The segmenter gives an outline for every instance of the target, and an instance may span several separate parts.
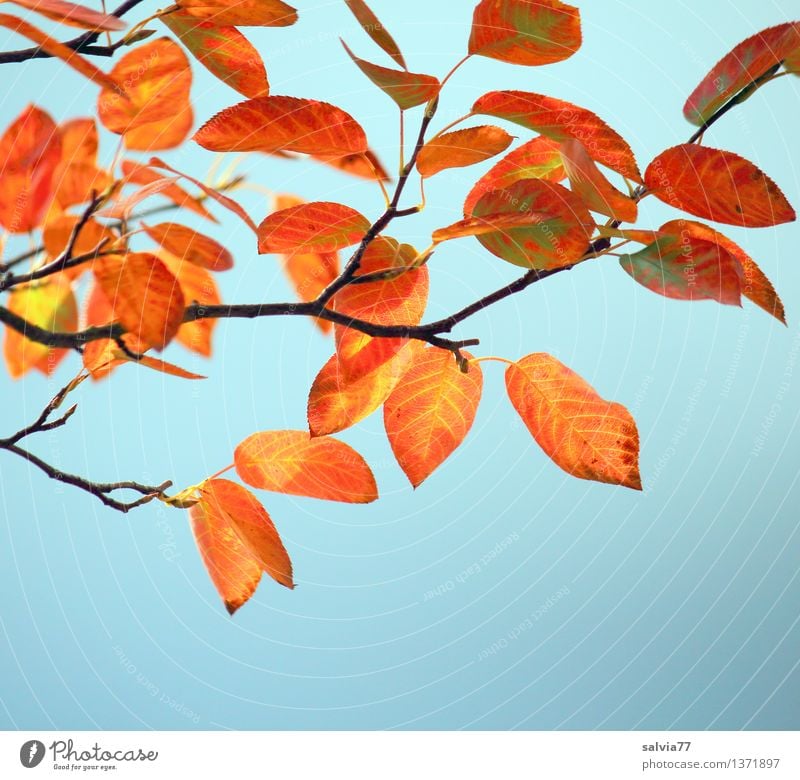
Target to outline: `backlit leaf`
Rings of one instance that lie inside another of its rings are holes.
[[[346,4],[362,27],[372,40],[390,56],[402,69],[407,69],[405,61],[397,44],[369,7],[364,0],[345,0]]]
[[[207,20],[217,26],[263,26],[278,27],[289,26],[295,23],[298,17],[296,9],[279,0],[239,0],[233,3],[223,0],[179,0],[178,4],[187,14],[203,20]]]
[[[60,162],[53,175],[53,186],[55,190],[55,199],[59,205],[65,208],[70,206],[87,202],[92,196],[92,192],[98,194],[104,192],[112,182],[111,176],[106,172],[97,168],[98,135],[95,120],[88,118],[78,118],[59,124],[62,150]]]
[[[12,289],[7,301],[7,308],[33,325],[55,332],[75,332],[78,322],[77,305],[69,280],[58,276],[40,282]],[[45,345],[31,341],[17,331],[7,326],[4,345],[4,354],[9,373],[15,379],[34,369],[50,376],[69,350],[52,349]]]
[[[291,562],[271,518],[256,497],[245,488],[229,480],[215,479],[204,482],[200,489],[200,501],[188,509],[193,533],[204,564],[229,613],[233,614],[253,595],[264,571],[279,583],[290,589],[294,587]]]
[[[479,364],[472,362],[467,373],[461,371],[450,351],[435,348],[418,349],[413,353],[412,364],[385,402],[384,409],[384,423],[391,447],[399,464],[415,489],[462,443],[473,423],[482,392],[482,374]],[[469,353],[463,352],[464,357],[471,358]]]
[[[215,23],[200,20],[186,13],[174,12],[160,18],[204,67],[229,86],[249,98],[265,97],[269,91],[267,76],[263,62],[258,52],[242,33],[232,26],[220,26]]]
[[[83,58],[73,49],[47,35],[42,31],[19,18],[9,15],[0,13],[0,25],[28,38],[34,42],[49,55],[60,59],[83,76],[99,85],[105,89],[112,89],[117,88],[114,79],[101,71],[87,59]]]
[[[769,314],[773,316],[785,325],[786,323],[784,307],[771,282],[757,264],[743,249],[730,239],[709,226],[691,220],[679,219],[661,225],[660,231],[677,235],[685,235],[713,242],[734,257],[741,265],[741,293]]]
[[[377,86],[387,94],[402,109],[408,109],[428,102],[438,94],[439,88],[439,81],[434,77],[423,74],[411,73],[406,70],[395,70],[371,63],[356,56],[343,41],[341,42],[347,53],[360,70]]]
[[[126,28],[126,23],[117,17],[103,13],[63,0],[11,0],[15,4],[33,10],[45,17],[63,24],[88,30],[99,31],[119,31]]]
[[[387,273],[387,278],[347,286],[337,293],[333,300],[335,310],[352,318],[383,325],[418,325],[427,305],[429,286],[428,270],[426,266],[408,270],[417,258],[417,252],[412,246],[398,243],[395,239],[379,235],[368,247],[361,260],[358,276]],[[374,338],[355,329],[337,325],[334,329],[340,369],[350,382],[366,375],[396,355],[409,340],[402,338]]]
[[[548,456],[566,472],[579,478],[620,485],[638,490],[642,487],[638,467],[639,437],[635,422],[625,406],[603,400],[590,385],[573,371],[548,354],[534,353],[509,366],[506,372],[506,385],[509,398],[533,437]]]
[[[331,357],[316,376],[309,394],[307,412],[310,433],[314,436],[333,434],[350,427],[368,416],[383,404],[409,366],[413,352],[420,342],[409,342],[390,359],[358,378],[352,379],[341,369],[337,355]]]
[[[754,164],[734,153],[692,144],[682,144],[666,150],[656,157],[646,170],[645,183],[657,198],[674,207],[699,217],[743,227],[765,227],[792,221],[796,218],[795,212],[775,183]]]
[[[167,198],[180,208],[184,208],[213,222],[218,220],[209,212],[198,198],[193,196],[174,183],[169,183],[158,193]],[[165,177],[145,165],[129,160],[122,160],[121,164],[122,172],[127,182],[143,185],[150,184]]]
[[[131,253],[123,257],[109,256],[100,258],[94,262],[93,270],[98,284],[112,305],[115,316],[127,331],[156,349],[163,349],[175,335],[181,323],[184,309],[184,300],[179,283],[161,260],[147,253]]]
[[[560,61],[569,57],[577,51],[582,42],[579,10],[574,7],[555,0],[481,0],[475,8],[468,52],[510,63],[522,65],[543,65]]]
[[[288,494],[349,503],[368,503],[378,498],[377,488],[371,471],[361,456],[346,444],[328,437],[311,438],[308,432],[302,431],[269,431],[253,434],[238,445],[234,455],[237,472],[246,483],[257,488]]]
[[[98,116],[102,124],[112,132],[124,136],[126,148],[136,150],[161,150],[174,148],[184,141],[191,130],[193,115],[189,96],[192,79],[190,65],[180,46],[168,38],[161,38],[153,42],[142,44],[123,56],[111,71],[111,76],[120,87],[102,89],[98,102]]]
[[[96,251],[107,251],[113,248],[117,239],[114,233],[107,227],[92,219],[87,219],[81,229],[74,244],[72,256],[75,257]],[[64,252],[79,218],[68,214],[47,221],[42,234],[45,250],[52,261]],[[86,262],[62,272],[69,278],[73,279],[78,277],[86,270],[91,269],[91,262]],[[105,243],[98,249],[105,239]]]
[[[267,153],[291,151],[320,156],[338,157],[367,151],[366,135],[360,125],[346,112],[328,103],[307,99],[282,96],[268,96],[242,102],[224,110],[207,121],[194,135],[194,140],[205,149],[218,152],[240,152],[255,151]]]
[[[737,259],[719,245],[710,241],[694,237],[686,232],[682,231],[676,235],[667,235],[636,253],[620,256],[620,265],[635,280],[652,291],[669,298],[684,300],[713,300],[730,305],[741,305],[741,267]]]
[[[48,114],[31,104],[9,126],[0,139],[0,224],[11,233],[21,233],[30,232],[41,224],[52,196],[53,175],[61,157],[61,141],[57,126]]]
[[[764,30],[739,43],[714,66],[690,95],[683,108],[684,115],[688,121],[700,126],[730,99],[789,55],[800,48],[800,23],[793,22],[778,25]]]
[[[523,179],[536,178],[560,183],[567,175],[563,167],[559,143],[545,136],[538,136],[509,153],[487,172],[474,186],[464,203],[464,216],[470,216],[476,203],[486,192],[505,189],[515,182]]]
[[[487,125],[450,132],[433,139],[424,145],[417,158],[416,167],[422,177],[430,177],[447,168],[463,167],[479,163],[505,150],[512,142],[513,138],[501,128]]]
[[[320,161],[345,173],[362,178],[386,182],[391,181],[391,177],[379,159],[369,148],[366,152],[362,153],[331,157],[317,156]]]
[[[164,223],[150,227],[142,223],[142,228],[149,237],[167,251],[176,257],[181,258],[200,267],[217,272],[228,270],[233,267],[233,258],[230,252],[213,239],[185,226],[174,223]]]
[[[550,269],[572,264],[585,254],[594,223],[586,207],[578,196],[556,183],[538,179],[523,179],[502,190],[493,190],[486,193],[475,204],[471,217],[434,232],[433,241],[439,242],[473,234],[487,250],[510,263],[527,268]]]
[[[222,301],[217,285],[212,275],[205,269],[179,258],[166,254],[160,258],[167,268],[177,278],[186,306],[195,303],[206,306],[219,305]],[[213,318],[205,318],[190,322],[182,323],[177,332],[175,339],[188,349],[205,357],[210,357],[212,352],[212,335],[219,321]]]
[[[272,213],[258,226],[258,250],[260,254],[271,253],[291,254],[316,252],[329,253],[359,242],[370,227],[369,221],[357,211],[342,204],[326,202],[315,202],[302,204]]]
[[[521,125],[560,142],[576,138],[583,143],[593,160],[636,182],[642,181],[633,153],[627,141],[591,111],[559,99],[524,91],[497,91],[487,93],[477,100],[472,109],[472,113],[490,115]]]
[[[599,170],[580,141],[572,139],[561,144],[561,154],[564,167],[569,179],[571,190],[580,197],[590,210],[610,217],[619,222],[636,222],[638,210],[636,201],[617,190]]]

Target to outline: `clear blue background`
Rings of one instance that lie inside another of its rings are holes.
[[[758,309],[667,301],[634,284],[610,258],[549,280],[463,324],[458,335],[482,338],[477,354],[513,357],[547,349],[587,378],[604,396],[627,404],[640,423],[644,493],[570,479],[541,454],[504,398],[502,366],[487,363],[484,402],[465,446],[415,492],[390,456],[379,413],[341,437],[364,453],[376,472],[383,500],[363,508],[262,494],[294,560],[298,588],[292,593],[266,581],[234,619],[228,617],[204,571],[183,512],[154,505],[126,516],[106,510],[94,498],[53,483],[9,454],[0,454],[0,727],[25,729],[592,728],[788,729],[800,726],[798,534],[800,369],[800,228],[792,223],[775,229],[725,230],[755,257],[782,293],[790,323],[786,329]],[[230,462],[232,448],[253,430],[304,426],[306,388],[333,348],[308,321],[274,320],[220,324],[210,365],[174,346],[167,356],[210,377],[193,384],[127,366],[106,382],[78,390],[79,411],[68,427],[30,443],[44,458],[99,480],[126,478],[191,484]],[[654,155],[691,134],[680,112],[684,99],[712,64],[737,42],[763,27],[793,18],[797,3],[772,1],[643,3],[589,1],[581,4],[585,45],[570,61],[544,68],[520,68],[475,57],[454,78],[443,99],[438,124],[459,115],[488,89],[521,88],[557,96],[592,109],[629,139],[643,169]],[[391,64],[354,23],[342,2],[298,2],[302,19],[293,29],[248,31],[267,63],[273,93],[328,99],[356,114],[382,158],[394,169],[397,152],[396,110],[348,61],[336,38],[341,33],[360,56]],[[706,143],[739,152],[773,176],[796,206],[800,203],[800,153],[797,148],[798,80],[784,77],[766,88],[708,132]],[[443,75],[466,47],[473,3],[376,2],[373,7],[401,44],[413,70]],[[51,61],[2,66],[2,125],[33,99],[59,119],[92,113],[97,89]],[[433,259],[430,318],[441,316],[519,274],[467,239],[442,248]],[[374,217],[382,206],[375,186],[315,166],[252,156],[237,168],[268,189],[345,202]],[[252,302],[291,298],[274,256],[258,257],[247,230],[226,215],[214,233],[236,253],[237,269],[219,278],[227,301]],[[391,226],[393,235],[424,247],[433,229],[458,218],[463,197],[485,166],[442,174],[429,183],[426,213]],[[30,420],[78,366],[73,357],[52,379],[1,380],[3,436]],[[193,94],[199,122],[239,98],[198,66]],[[189,143],[168,159],[202,177],[214,157]],[[648,198],[639,224],[652,228],[676,213]],[[268,209],[263,191],[241,194],[257,221]],[[3,49],[24,43],[4,31]],[[102,154],[109,160],[116,142],[106,136]]]

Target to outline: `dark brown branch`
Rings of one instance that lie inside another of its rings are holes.
[[[122,40],[110,46],[96,46],[95,44],[101,34],[100,32],[87,32],[73,39],[63,42],[65,46],[77,52],[89,55],[110,57],[122,44]],[[52,56],[37,46],[24,49],[0,53],[0,64],[7,63],[17,63],[26,61],[31,59],[48,58]],[[127,0],[109,14],[116,17],[120,18],[141,3],[143,0]]]

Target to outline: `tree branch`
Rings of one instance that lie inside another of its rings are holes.
[[[102,32],[86,32],[76,38],[63,42],[65,46],[77,52],[89,55],[110,57],[122,45],[122,41],[110,46],[98,46],[94,45],[100,36]],[[52,56],[37,46],[24,49],[0,53],[0,64],[7,63],[17,63],[26,61],[31,59],[48,58]],[[142,0],[127,0],[108,15],[120,18],[142,2]]]

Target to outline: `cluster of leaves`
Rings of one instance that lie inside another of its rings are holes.
[[[420,131],[413,152],[401,167],[392,197],[385,188],[391,180],[357,120],[339,107],[316,99],[272,95],[262,59],[238,26],[291,26],[298,13],[280,0],[183,0],[134,26],[111,49],[133,46],[106,75],[86,59],[91,47],[59,43],[24,21],[0,13],[0,24],[20,32],[100,86],[96,118],[121,140],[111,166],[98,165],[98,131],[93,117],[56,124],[44,110],[30,105],[0,138],[0,222],[9,234],[41,232],[40,248],[3,264],[0,289],[10,292],[0,317],[6,325],[5,358],[11,376],[53,371],[71,348],[82,354],[84,376],[100,379],[125,362],[138,364],[191,380],[199,376],[153,356],[173,341],[208,357],[217,318],[299,314],[312,317],[323,332],[333,331],[335,350],[311,384],[307,430],[263,431],[238,445],[230,467],[169,497],[162,486],[143,496],[189,509],[194,534],[210,576],[231,613],[246,602],[265,571],[282,585],[293,587],[291,562],[267,511],[247,488],[219,476],[231,468],[250,487],[332,501],[366,504],[379,496],[370,467],[354,449],[332,437],[382,407],[387,436],[398,463],[416,488],[466,439],[482,396],[482,361],[504,361],[508,398],[533,437],[555,464],[576,477],[641,489],[637,424],[622,405],[604,400],[583,378],[545,352],[514,359],[475,357],[464,349],[478,340],[454,341],[443,336],[470,315],[555,273],[610,254],[637,283],[664,297],[739,305],[743,296],[785,323],[782,302],[762,270],[738,245],[706,223],[681,217],[654,228],[635,228],[639,201],[650,195],[698,219],[745,227],[771,226],[795,219],[794,211],[773,181],[758,167],[732,152],[703,145],[702,136],[718,118],[771,79],[800,71],[800,23],[787,23],[765,30],[739,44],[710,71],[686,102],[685,117],[699,129],[687,142],[661,152],[642,173],[627,141],[593,112],[554,97],[520,90],[491,91],[477,98],[465,116],[426,138],[447,81],[466,60],[477,55],[520,66],[541,66],[567,59],[582,45],[579,11],[557,0],[481,0],[475,8],[467,55],[442,79],[410,71],[396,42],[362,0],[345,0],[364,30],[392,62],[376,64],[343,47],[359,70],[404,112],[422,107]],[[197,145],[214,152],[254,152],[316,161],[380,185],[386,209],[374,222],[346,204],[278,195],[274,209],[258,224],[223,190],[234,190],[236,180],[206,184],[154,157],[138,160],[126,154],[178,148],[192,133],[191,70],[184,48],[215,76],[247,98],[210,118],[192,136]],[[169,207],[216,222],[207,206],[213,203],[232,211],[252,232],[258,253],[280,255],[301,304],[223,305],[213,275],[233,268],[233,257],[218,241],[178,222],[153,222],[150,217]],[[439,243],[473,236],[491,255],[526,270],[523,277],[445,319],[423,324],[429,293],[428,265]],[[433,231],[430,246],[420,250],[385,233],[393,220],[420,212],[424,204],[400,208],[405,183],[481,162],[506,153],[467,193],[461,220]],[[124,30],[122,20],[59,0],[17,3],[90,32]],[[489,117],[533,132],[509,153],[514,137],[503,127],[486,123],[453,129],[475,117]],[[148,41],[146,24],[158,17],[174,36]],[[170,204],[139,211],[142,202],[158,195]],[[149,252],[130,248],[134,235],[152,242]],[[17,434],[0,445],[20,454]],[[338,253],[355,246],[344,264]],[[16,270],[27,259],[30,271]]]

